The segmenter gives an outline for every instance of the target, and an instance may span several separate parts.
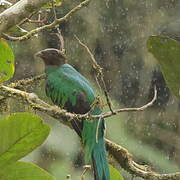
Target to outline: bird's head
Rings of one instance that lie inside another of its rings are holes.
[[[43,50],[42,50],[36,53],[35,56],[39,57],[44,61],[45,65],[50,66],[59,66],[65,64],[67,60],[66,61],[66,57],[60,50],[53,48],[48,48]]]

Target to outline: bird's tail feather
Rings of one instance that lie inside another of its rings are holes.
[[[88,163],[90,162],[90,159],[92,159],[95,180],[110,180],[109,170],[108,163],[106,157],[106,153],[104,137],[104,131],[105,127],[104,123],[105,123],[103,118],[101,118],[99,119],[94,120],[90,121],[83,121],[83,126],[82,137],[84,146],[85,154],[85,162]],[[91,113],[96,115],[101,113],[100,109],[97,108]]]
[[[96,143],[95,147],[94,147],[92,155],[92,159],[94,171],[94,179],[97,180],[109,180],[110,178],[108,164],[106,157],[106,153],[105,148],[104,139],[102,138],[103,139],[99,139],[98,143]]]

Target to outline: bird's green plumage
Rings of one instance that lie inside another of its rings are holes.
[[[95,94],[92,88],[90,83],[78,72],[74,68],[68,64],[65,64],[58,67],[56,66],[47,66],[45,70],[47,75],[46,90],[46,94],[50,97],[55,104],[63,108],[64,107],[70,111],[77,113],[77,112],[81,112],[82,109],[88,109],[94,115],[100,114],[101,112],[100,108],[97,106],[90,110],[91,105],[95,99]],[[106,153],[104,139],[104,119],[98,119],[90,121],[83,121],[83,127],[81,135],[84,146],[85,152],[85,160],[88,164],[92,158],[95,174],[95,180],[109,180],[109,173],[108,164],[106,158]],[[84,107],[87,106],[87,108]]]
[[[70,101],[74,106],[76,103],[76,94],[80,92],[81,92],[85,93],[87,100],[90,104],[94,101],[95,95],[88,81],[78,72],[71,66],[67,64],[65,64],[61,66],[57,68],[58,67],[47,67],[46,70],[47,75],[48,73],[47,79],[47,83],[48,85],[46,90],[47,94],[53,101],[53,102],[57,102],[59,106],[64,107],[65,103],[68,101]]]

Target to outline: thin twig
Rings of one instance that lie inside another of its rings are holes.
[[[36,11],[33,12],[29,15],[30,16],[24,19],[19,23],[17,24],[20,26],[27,22],[28,22],[28,20],[32,18],[32,16],[36,14],[38,12]]]
[[[53,2],[51,2],[52,4],[52,8],[54,16],[55,21],[57,19],[56,8],[55,10],[54,0],[50,0]]]
[[[74,35],[77,40],[81,46],[83,46],[87,51],[91,58],[92,64],[95,69],[99,71],[102,71],[102,69],[97,63],[95,59],[93,54],[92,54],[90,50],[85,44],[81,42],[79,38],[75,35]]]
[[[40,24],[46,21],[47,19],[47,11],[43,11],[43,13],[40,11],[39,12],[35,11],[27,18],[26,18],[19,23],[18,26],[20,26],[26,23],[31,23]],[[36,14],[38,13],[38,19],[37,20],[33,19],[30,19]],[[42,14],[45,16],[42,18],[42,20],[40,15]],[[7,34],[4,34],[5,37]]]
[[[107,89],[104,79],[104,76],[102,72],[100,74],[100,78],[103,85],[104,92],[106,97],[107,103],[112,114],[114,113],[114,110],[112,108],[112,103],[111,103],[109,95]]]
[[[103,74],[102,69],[98,63],[97,63],[95,58],[93,54],[91,52],[89,48],[82,42],[81,42],[79,38],[75,35],[75,37],[78,41],[80,45],[84,47],[90,56],[91,58],[91,60],[93,67],[97,72],[97,76],[96,80],[98,81],[98,76],[100,76],[100,79],[103,86],[102,88],[104,92],[106,99],[108,105],[110,110],[112,113],[113,114],[114,112],[112,108],[112,104],[110,100],[110,99],[106,86],[104,79],[104,75]],[[99,85],[100,85],[99,81],[98,84]]]
[[[82,8],[88,5],[91,0],[86,0],[82,2],[67,13],[64,17],[57,19],[56,19],[51,23],[37,28],[30,31],[26,34],[22,36],[18,37],[13,37],[7,34],[2,34],[5,36],[3,37],[7,39],[7,40],[16,41],[20,41],[28,39],[34,35],[46,29],[51,29],[57,25],[66,21],[71,17],[72,17],[72,15]]]
[[[100,84],[96,75],[95,74],[95,79],[98,86],[101,91],[103,91],[101,86],[100,85]]]
[[[46,75],[44,74],[43,74],[30,78],[28,78],[16,81],[17,82],[13,82],[9,84],[8,83],[8,87],[12,88],[23,89],[25,88],[23,87],[31,86],[31,85],[36,83],[43,79],[45,79]],[[8,95],[6,96],[1,97],[0,102],[1,102],[8,98],[9,97]]]
[[[39,20],[28,19],[27,22],[30,23],[40,24],[46,21],[47,19],[47,14],[45,14],[45,15],[41,20],[41,16],[40,18],[37,19]]]
[[[61,53],[65,55],[65,50],[64,39],[59,28],[57,28],[58,33],[52,33],[54,34],[58,37],[59,41],[59,49]]]
[[[102,113],[103,114],[98,115],[94,115],[93,118],[101,118],[99,117],[103,118],[107,118],[113,116],[111,115],[116,115],[120,113],[121,112],[127,112],[138,111],[142,111],[153,105],[154,101],[155,102],[157,98],[157,90],[155,86],[154,91],[154,96],[152,100],[148,103],[140,107],[130,108],[124,108],[113,110],[113,114],[111,111]]]
[[[38,82],[43,79],[45,79],[46,75],[47,74],[43,74],[30,78],[23,79],[16,82],[14,82],[8,85],[9,87],[14,88],[22,88],[26,86],[27,88],[28,85],[32,85],[32,84],[37,82],[38,80]]]

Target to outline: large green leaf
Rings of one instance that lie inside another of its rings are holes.
[[[168,86],[177,97],[180,98],[180,42],[163,35],[159,35],[155,36],[150,36],[147,42],[147,47],[150,53],[151,52],[157,60],[160,66],[160,68],[162,72]]]
[[[14,57],[13,53],[11,49],[7,43],[4,39],[0,39],[0,84],[4,81],[5,81],[9,79],[13,76],[14,72]]]
[[[22,162],[18,161],[19,162],[12,163],[12,164],[8,166],[0,172],[0,179],[5,180],[55,180],[55,178],[47,172],[39,167],[31,163],[26,162]]]
[[[42,123],[42,119],[35,115],[27,113],[15,113],[10,115],[9,115],[2,119],[0,119],[0,169],[6,165],[19,159],[23,157],[29,153],[37,147],[37,146],[41,145],[48,135],[50,130],[48,125]]]
[[[110,173],[110,180],[124,180],[123,176],[120,174],[118,170],[113,167],[114,166],[109,165]]]

